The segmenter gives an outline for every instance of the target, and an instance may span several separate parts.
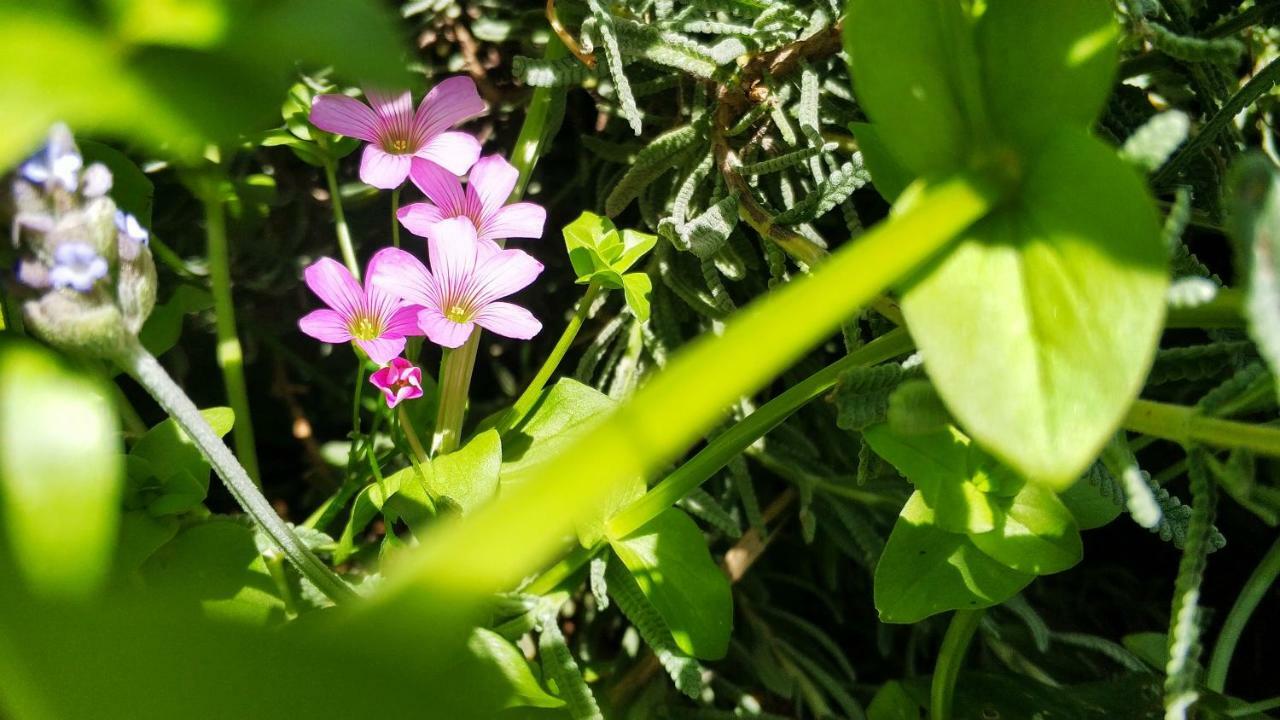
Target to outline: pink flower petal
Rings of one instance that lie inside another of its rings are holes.
[[[466,76],[455,76],[443,80],[430,90],[418,108],[415,120],[419,132],[428,139],[464,121],[482,114],[486,109],[473,80]]]
[[[347,342],[352,339],[346,320],[337,312],[327,309],[320,309],[311,312],[300,319],[298,323],[300,330],[305,334],[322,342],[338,344]]]
[[[531,339],[542,329],[542,324],[525,308],[506,302],[494,302],[483,308],[474,318],[476,324],[499,335],[515,339]]]
[[[417,322],[417,316],[423,306],[419,305],[406,305],[396,310],[391,316],[384,321],[384,336],[391,337],[401,336],[399,337],[416,336],[422,334]]]
[[[466,214],[466,195],[456,174],[436,163],[422,158],[414,158],[411,164],[410,177],[413,182],[439,210],[443,217],[453,217]]]
[[[546,218],[546,210],[538,204],[523,202],[504,206],[485,222],[483,229],[483,236],[492,239],[525,238],[535,239],[542,237]]]
[[[381,90],[365,88],[364,92],[380,121],[381,136],[399,139],[412,139],[416,130],[415,113],[410,91],[390,92]]]
[[[421,237],[426,237],[428,227],[441,220],[444,216],[439,208],[429,202],[420,202],[403,206],[396,213],[399,223],[410,232]]]
[[[444,132],[430,137],[416,153],[418,157],[437,163],[457,176],[467,173],[477,161],[481,150],[479,141],[471,134],[460,132]]]
[[[307,285],[318,297],[341,316],[346,321],[356,316],[365,303],[365,294],[363,288],[359,285],[346,267],[332,258],[325,257],[318,260],[304,270],[304,278]]]
[[[435,281],[425,266],[413,255],[397,248],[385,248],[378,252],[370,262],[367,282],[380,291],[414,305],[438,307],[439,303]]]
[[[392,338],[386,336],[367,340],[356,340],[355,344],[360,348],[376,363],[385,364],[400,354],[404,349],[406,342],[404,337]]]
[[[369,107],[355,99],[339,94],[326,94],[315,97],[309,116],[310,122],[318,128],[327,132],[373,142],[378,140],[380,126],[378,116]]]
[[[418,313],[418,322],[421,329],[432,342],[447,348],[456,348],[462,346],[470,336],[476,325],[472,322],[458,323],[450,320],[434,308],[425,308]]]
[[[510,198],[519,177],[519,172],[501,156],[496,154],[480,158],[471,169],[468,179],[468,194],[473,194],[482,209],[482,218],[487,219],[497,212]]]
[[[526,287],[535,280],[545,267],[526,252],[515,249],[508,249],[492,255],[476,268],[474,272],[475,279],[472,285],[471,292],[476,307],[482,307],[494,301],[508,296]]]
[[[474,280],[478,241],[473,224],[465,218],[448,218],[432,226],[428,232],[428,251],[432,274],[438,293],[439,303],[437,307],[442,311],[447,310],[444,305],[460,302],[463,298],[471,295],[469,290]]]
[[[411,156],[388,154],[374,144],[367,144],[364,149],[359,174],[362,181],[369,185],[382,189],[394,189],[403,184],[409,173]]]

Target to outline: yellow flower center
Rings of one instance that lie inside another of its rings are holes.
[[[448,319],[454,322],[461,323],[469,321],[469,314],[465,308],[459,305],[452,305],[445,314]]]
[[[387,151],[393,154],[405,154],[409,152],[410,148],[410,143],[407,139],[399,138],[397,139],[392,139],[387,141],[386,146]]]
[[[378,338],[381,334],[381,328],[375,319],[363,316],[359,316],[352,320],[349,327],[349,331],[355,339],[367,341]]]

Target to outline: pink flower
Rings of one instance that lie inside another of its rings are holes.
[[[472,135],[460,132],[445,132],[450,128],[484,112],[486,108],[471,77],[455,76],[440,82],[429,92],[415,111],[409,91],[396,94],[364,90],[373,108],[342,94],[324,94],[315,98],[310,114],[310,122],[321,130],[366,141],[360,169],[361,181],[384,190],[399,187],[409,175],[411,160],[416,157],[430,160],[459,175],[464,173],[477,161],[481,145]]]
[[[541,238],[547,213],[541,206],[526,202],[505,205],[518,180],[518,171],[499,154],[481,158],[471,169],[465,191],[455,172],[427,160],[416,158],[411,162],[410,179],[431,201],[406,205],[396,212],[401,224],[415,235],[429,237],[429,227],[445,218],[462,217],[471,221],[479,238],[488,241],[510,238]]]
[[[421,383],[422,374],[421,369],[402,357],[394,357],[389,364],[371,374],[369,381],[384,392],[388,408],[394,408],[403,400],[420,398],[424,395]]]
[[[418,326],[431,341],[448,348],[460,347],[478,325],[502,336],[527,340],[540,332],[541,324],[527,309],[499,300],[528,286],[543,269],[543,265],[521,250],[502,250],[494,243],[479,243],[472,223],[462,218],[446,218],[428,228],[428,250],[431,271],[411,254],[395,248],[382,249],[374,257],[377,267],[370,269],[370,281],[385,291],[421,308],[417,315]]]
[[[363,289],[345,266],[330,258],[321,258],[306,269],[304,275],[307,285],[330,308],[313,311],[299,320],[299,328],[306,334],[323,342],[338,343],[353,341],[376,363],[385,364],[404,350],[406,336],[420,335],[416,319],[420,308],[407,305],[369,281]],[[368,264],[367,275],[372,276],[380,269],[376,255]]]

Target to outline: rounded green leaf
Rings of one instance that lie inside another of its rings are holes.
[[[995,529],[989,532],[971,535],[970,540],[983,552],[1000,563],[1019,571],[1041,575],[1060,572],[1077,564],[1082,557],[1082,542],[1073,517],[1065,506],[1051,490],[1039,483],[1024,483],[1017,495],[1005,501],[1004,512],[1000,514]]]
[[[913,623],[947,610],[984,608],[1003,602],[1031,582],[1035,576],[1015,570],[994,560],[977,549],[965,535],[946,532],[933,525],[933,514],[925,504],[921,494],[917,491],[909,499],[893,529],[875,571],[874,582],[874,599],[881,621],[889,623]]]
[[[1063,489],[1076,479],[1110,437],[1138,391],[1152,359],[1163,320],[1168,280],[1157,215],[1141,180],[1110,148],[1080,132],[1066,131],[1048,144],[1029,170],[1017,199],[974,227],[953,251],[917,279],[903,294],[902,307],[929,374],[945,404],[972,437],[1022,475]]]
[[[1071,513],[1080,530],[1088,530],[1105,526],[1117,518],[1122,511],[1122,503],[1105,496],[1088,479],[1081,479],[1062,492],[1058,497]]]
[[[56,355],[30,342],[0,342],[0,532],[4,532],[15,563],[32,590],[45,595],[84,596],[97,588],[108,572],[116,541],[123,481],[123,466],[116,414],[101,383],[63,364]]]
[[[957,34],[949,24],[959,14],[958,3],[954,14],[943,11],[947,2],[905,2],[901,0],[850,0],[844,24],[844,44],[849,58],[855,94],[874,123],[886,148],[918,176],[959,168],[970,136],[964,103],[958,93],[957,66],[966,65],[976,74],[977,59],[952,40]],[[965,26],[960,33],[967,34],[970,30]]]
[[[1110,0],[990,0],[977,26],[977,46],[981,59],[989,114],[1003,136],[1020,143],[1023,148],[1034,148],[1064,124],[1086,129],[1092,125],[1109,94],[1116,68],[1118,30]]]
[[[727,652],[733,619],[732,595],[728,579],[712,559],[702,532],[688,515],[675,508],[666,511],[629,536],[609,540],[612,548],[630,571],[644,594],[663,617],[680,649],[697,658],[708,660],[720,659]]]
[[[455,452],[439,456],[421,465],[427,477],[427,487],[434,496],[446,499],[455,505],[466,515],[493,498],[498,490],[500,469],[502,462],[502,443],[496,430],[490,429],[480,433]]]

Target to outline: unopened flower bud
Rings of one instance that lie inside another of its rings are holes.
[[[119,308],[100,291],[84,293],[71,289],[58,289],[49,291],[37,299],[23,302],[23,313],[26,327],[39,337],[54,346],[67,351],[86,353],[98,357],[113,357],[125,348],[125,325]]]

